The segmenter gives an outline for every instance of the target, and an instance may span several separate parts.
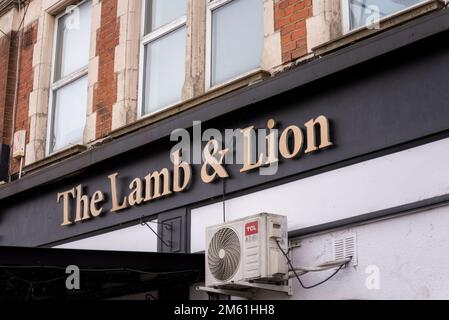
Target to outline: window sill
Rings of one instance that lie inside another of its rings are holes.
[[[62,150],[52,154],[48,156],[43,159],[26,166],[23,169],[25,173],[30,173],[39,170],[40,168],[47,167],[53,164],[70,157],[74,155],[83,152],[88,148],[86,146],[79,144],[70,147]]]
[[[271,75],[267,72],[262,70],[258,70],[251,73],[246,74],[232,81],[213,88],[208,89],[205,93],[190,99],[186,100],[166,109],[162,110],[161,111],[150,115],[144,116],[136,121],[128,125],[115,130],[110,133],[110,137],[115,138],[137,130],[148,125],[152,124],[195,107],[201,104],[219,97],[241,88],[246,87],[263,80]]]
[[[433,0],[412,8],[409,10],[402,11],[396,14],[381,20],[379,29],[370,29],[367,27],[358,28],[330,41],[316,47],[312,48],[312,51],[315,55],[320,56],[331,52],[356,42],[374,35],[391,28],[433,11],[444,8],[444,4],[439,0]]]

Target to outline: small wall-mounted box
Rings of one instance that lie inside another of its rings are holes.
[[[24,157],[25,156],[26,136],[26,130],[23,130],[15,132],[13,146],[12,155],[14,159],[19,159]]]

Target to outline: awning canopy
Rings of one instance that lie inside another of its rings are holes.
[[[162,290],[173,292],[172,298],[179,298],[180,292],[186,292],[190,284],[200,281],[204,278],[204,254],[142,253],[138,252],[96,251],[36,248],[0,247],[0,300],[20,300],[27,299],[34,300],[57,299],[61,300],[86,299],[105,299],[121,297],[129,295]],[[79,270],[80,290],[68,290],[66,284],[67,279],[74,273],[66,273],[68,266],[76,266]]]

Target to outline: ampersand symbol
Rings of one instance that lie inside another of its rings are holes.
[[[204,183],[211,183],[217,179],[217,177],[226,178],[230,177],[223,165],[224,160],[226,155],[230,149],[220,150],[218,141],[214,139],[214,140],[209,141],[204,150],[203,154],[205,161],[201,171],[201,177]],[[212,174],[209,169],[212,169]]]

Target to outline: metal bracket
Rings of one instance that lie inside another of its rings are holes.
[[[235,284],[240,286],[247,287],[259,290],[265,290],[269,291],[285,293],[292,297],[293,293],[292,281],[288,280],[286,285],[278,285],[261,283],[243,282],[236,282]]]
[[[293,239],[289,240],[289,249],[293,249],[298,248],[302,246],[302,241],[299,239]]]
[[[292,279],[289,279],[286,285],[278,285],[261,283],[241,282],[234,282],[233,284],[237,285],[242,287],[242,289],[226,289],[207,287],[196,287],[196,290],[211,293],[221,294],[225,295],[250,299],[254,298],[257,290],[265,290],[269,291],[285,293],[290,296],[293,296],[293,292]]]
[[[158,222],[150,221],[145,221],[145,217],[143,216],[142,215],[140,222],[141,226],[147,226],[153,233],[163,244],[171,249],[172,249],[172,240],[166,241],[163,240],[160,234],[149,225],[152,223],[164,226],[167,230],[172,232],[173,227],[171,224],[167,224]],[[171,235],[171,240],[172,238],[172,233]]]
[[[243,298],[251,300],[254,299],[255,295],[255,291],[252,289],[243,291],[243,290],[220,289],[215,288],[198,286],[196,289],[197,291],[201,291],[209,293],[219,294],[236,297]]]

